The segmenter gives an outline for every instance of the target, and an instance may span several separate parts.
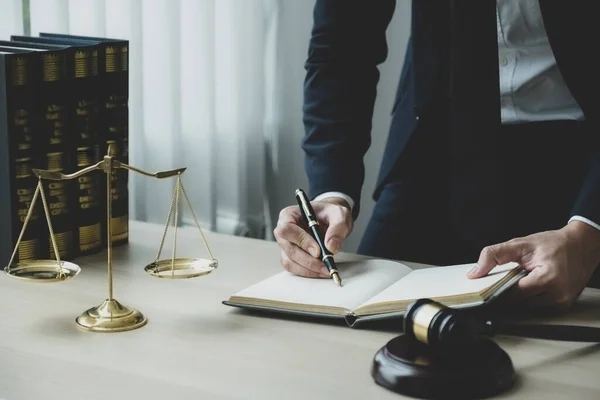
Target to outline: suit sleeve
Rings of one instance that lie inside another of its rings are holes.
[[[308,194],[312,199],[323,192],[344,192],[354,200],[353,217],[357,218],[360,207],[360,196],[365,175],[363,158],[371,143],[372,116],[379,76],[378,66],[387,58],[386,30],[395,10],[395,0],[316,0],[313,12],[314,20],[305,67],[306,75],[304,86],[303,121],[305,129],[305,135],[302,141],[302,148],[305,153],[305,168],[309,183]]]
[[[577,219],[577,217],[582,217],[600,226],[600,150],[597,150],[590,169],[580,191],[577,199],[571,212],[571,219]]]

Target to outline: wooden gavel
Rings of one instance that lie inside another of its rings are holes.
[[[430,299],[419,299],[408,306],[404,319],[404,334],[422,343],[432,346],[459,345],[466,345],[482,337],[491,337],[497,334],[555,340],[579,342],[600,342],[600,328],[581,326],[565,325],[506,323],[488,318],[477,318],[470,314],[461,310],[448,307]]]

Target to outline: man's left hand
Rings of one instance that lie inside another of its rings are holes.
[[[516,297],[533,307],[569,308],[580,295],[600,261],[600,231],[583,222],[573,221],[561,229],[538,233],[486,247],[482,250],[476,267],[468,273],[468,278],[476,278],[484,276],[490,272],[494,267],[511,262],[515,262],[528,271],[528,275],[520,279],[515,289]]]

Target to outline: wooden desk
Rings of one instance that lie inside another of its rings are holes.
[[[151,277],[142,270],[154,258],[162,230],[160,226],[131,223],[131,244],[115,251],[115,299],[144,312],[150,320],[146,326],[136,331],[112,334],[82,332],[76,328],[74,320],[81,312],[102,302],[107,294],[107,278],[104,253],[81,261],[82,273],[73,280],[58,284],[35,284],[16,281],[3,274],[0,279],[0,400],[85,399],[262,399],[397,399],[401,397],[374,384],[370,375],[371,360],[376,351],[395,335],[389,332],[354,330],[343,326],[254,316],[220,304],[231,294],[280,270],[276,243],[207,233],[207,238],[220,265],[217,271],[205,277],[189,280],[162,280]],[[516,389],[501,398],[547,399],[600,399],[600,346],[594,345],[505,337],[497,340],[511,356],[521,380]],[[565,322],[599,325],[600,291],[585,291],[580,305]],[[180,256],[206,255],[202,243],[195,230],[179,230]],[[170,249],[168,245],[162,255],[169,257]]]

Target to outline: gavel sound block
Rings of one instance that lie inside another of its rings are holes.
[[[512,362],[508,354],[489,338],[477,334],[477,329],[472,322],[453,310],[427,299],[422,299],[411,304],[404,318],[404,334],[392,339],[376,353],[372,366],[371,374],[376,383],[397,393],[413,397],[430,399],[439,398],[458,398],[462,399],[487,397],[495,395],[511,388],[517,379]]]

